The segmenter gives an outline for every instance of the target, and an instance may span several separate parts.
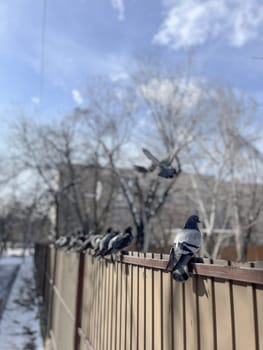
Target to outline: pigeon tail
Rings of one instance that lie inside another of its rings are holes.
[[[149,171],[146,167],[137,165],[134,165],[134,169],[138,172],[142,173],[142,174],[146,175]]]
[[[193,255],[191,254],[187,254],[189,255],[181,255],[181,256],[175,265],[172,271],[173,278],[178,281],[182,282],[187,280],[189,277],[188,264],[190,261]]]

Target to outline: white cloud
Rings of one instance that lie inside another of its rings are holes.
[[[235,46],[242,46],[251,39],[256,38],[260,31],[262,34],[263,22],[263,4],[261,1],[253,0],[247,1],[239,2],[239,7],[234,17],[232,34],[230,36],[230,43]]]
[[[112,5],[115,10],[117,10],[118,14],[118,18],[121,22],[122,21],[125,19],[125,13],[124,15],[125,9],[124,4],[124,0],[111,0]]]
[[[36,96],[32,96],[31,99],[32,103],[36,104],[36,105],[40,104],[40,98]]]
[[[231,46],[240,47],[244,45],[249,41],[259,36],[263,26],[263,4],[261,0],[249,0],[245,1],[239,0],[180,0],[175,2],[169,1],[169,9],[167,15],[158,32],[153,39],[153,43],[168,46],[174,49],[187,48],[194,46],[203,44],[210,40],[222,38]],[[167,7],[167,0],[164,5]]]
[[[181,106],[182,104],[186,107],[191,107],[197,103],[201,97],[202,91],[201,84],[199,87],[198,83],[188,82],[183,81],[185,80],[165,79],[161,79],[153,78],[145,84],[141,84],[138,88],[138,93],[144,96],[147,100],[158,103],[163,106],[169,106],[176,109],[179,103]]]
[[[74,101],[78,104],[82,104],[83,102],[83,98],[78,90],[74,89],[72,91],[72,96]]]
[[[122,80],[126,80],[130,78],[130,77],[127,72],[123,71],[117,71],[110,74],[110,79],[114,82],[120,81]]]

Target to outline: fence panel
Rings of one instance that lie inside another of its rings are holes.
[[[52,330],[52,341],[57,349],[61,349],[70,350],[74,348],[75,327],[76,305],[76,298],[78,279],[78,269],[79,255],[75,253],[66,253],[62,251],[58,251],[56,257],[56,264],[53,291],[53,299]]]
[[[154,335],[153,324],[154,326],[153,315],[154,304],[153,295],[154,286],[153,279],[153,270],[149,268],[145,268],[145,322],[146,326],[145,335],[145,348],[149,349],[153,349],[153,339]],[[152,258],[152,254],[147,254],[146,257],[148,258]]]
[[[256,349],[255,335],[255,325],[253,301],[253,293],[252,286],[248,285],[241,284],[235,283],[233,286],[233,302],[234,324],[234,329],[235,341],[236,349]],[[246,336],[250,333],[251,337]]]
[[[132,278],[132,272],[133,266],[129,265],[126,265],[126,274],[127,272],[126,279],[126,286],[127,284],[126,291],[127,289],[126,297],[127,301],[126,306],[126,329],[125,327],[126,339],[125,348],[123,349],[127,349],[131,350],[132,340],[132,303],[133,297]]]
[[[51,340],[53,350],[129,350],[138,349],[175,350],[179,349],[194,350],[219,350],[224,349],[243,350],[263,350],[263,272],[262,265],[256,263],[257,268],[237,265],[229,266],[224,262],[193,264],[194,269],[193,276],[184,284],[174,281],[170,273],[165,272],[167,256],[147,254],[130,253],[114,264],[105,259],[99,260],[90,256],[85,256],[75,253],[70,253],[37,247],[35,261],[37,273],[38,287],[42,289],[49,319],[51,319],[47,335]]]
[[[230,287],[230,282],[223,280],[215,280],[214,286],[215,302],[215,310],[214,308],[216,323],[216,331],[217,349],[220,350],[229,349],[229,350],[233,349],[232,332],[233,334],[232,327],[233,327],[231,315],[231,310]]]
[[[263,350],[263,338],[262,334],[263,324],[263,286],[258,286],[260,285],[256,286],[255,291],[256,300],[255,311],[257,322],[257,334],[258,344],[257,342],[258,348],[259,350]]]

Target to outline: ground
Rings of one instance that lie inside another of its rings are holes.
[[[38,298],[37,300],[34,277],[33,257],[30,255],[23,258],[9,257],[0,259],[0,288],[4,301],[4,295],[8,296],[2,315],[0,322],[0,350],[43,350],[43,344],[40,332],[40,327],[38,307]],[[12,281],[12,276],[14,277],[17,268],[18,271],[10,292],[10,285]]]

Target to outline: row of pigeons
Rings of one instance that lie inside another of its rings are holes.
[[[132,232],[132,228],[133,227],[129,226],[122,231],[116,230],[112,228],[108,228],[104,234],[97,234],[93,231],[87,233],[83,230],[79,230],[68,236],[62,236],[55,241],[55,246],[66,251],[82,252],[96,257],[100,257],[111,256],[111,260],[113,261],[113,256],[120,252],[124,251],[133,241],[134,237]]]
[[[115,230],[110,227],[104,234],[97,234],[93,232],[78,231],[70,236],[62,236],[56,240],[55,245],[57,247],[69,251],[81,252],[89,254],[95,257],[103,257],[110,256],[113,263],[114,261],[113,257],[118,253],[121,253],[130,246],[134,239],[132,231],[132,227],[129,226],[122,232]],[[189,272],[188,265],[193,256],[199,251],[201,244],[201,233],[198,227],[198,223],[200,223],[199,217],[196,215],[192,215],[187,220],[183,228],[178,231],[175,237],[173,245],[170,251],[169,259],[166,270],[171,269],[172,275],[175,280],[182,282],[186,281],[189,277]]]

